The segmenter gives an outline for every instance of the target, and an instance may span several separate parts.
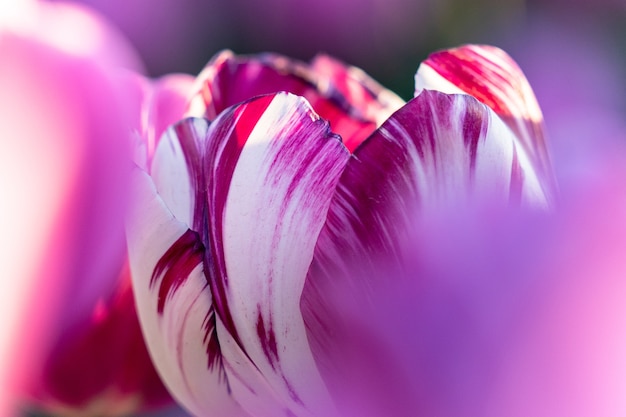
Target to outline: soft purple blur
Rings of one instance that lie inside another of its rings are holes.
[[[599,26],[602,22],[577,15],[565,15],[558,19],[535,13],[529,21],[528,29],[523,33],[515,31],[507,42],[511,51],[524,70],[531,83],[544,112],[556,173],[562,188],[571,186],[594,179],[596,167],[591,165],[591,161],[602,161],[602,156],[614,141],[626,143],[626,97],[623,93],[626,89],[626,62],[620,59],[618,44]]]
[[[2,208],[0,245],[3,260],[0,264],[3,325],[0,340],[0,414],[12,416],[35,399],[33,406],[62,410],[69,406],[85,407],[81,413],[101,415],[116,410],[123,412],[141,407],[144,401],[162,401],[168,398],[147,356],[134,310],[125,263],[124,215],[128,197],[127,182],[131,159],[128,138],[129,121],[111,75],[120,68],[141,69],[140,61],[121,35],[88,11],[74,6],[31,2],[16,2],[9,5],[3,3],[3,15],[12,19],[0,19],[0,143],[0,179],[4,193]],[[129,347],[118,355],[107,343]],[[106,404],[107,396],[126,400],[119,404]],[[65,358],[69,357],[71,366],[64,366],[60,375],[56,371]],[[144,398],[136,392],[144,388],[150,393]],[[118,391],[107,392],[109,385],[117,385]],[[128,368],[128,358],[133,358],[132,367]],[[72,30],[82,30],[79,38]]]
[[[328,292],[336,308],[333,321],[327,323],[338,336],[328,354],[340,372],[328,377],[351,416],[405,416],[426,415],[436,417],[471,416],[608,417],[626,414],[626,302],[626,261],[626,194],[624,161],[626,150],[623,143],[615,143],[590,165],[599,168],[594,178],[564,191],[556,213],[528,213],[492,208],[470,212],[455,207],[426,221],[418,218],[414,236],[406,246],[404,273],[384,264],[374,276],[375,287]]]

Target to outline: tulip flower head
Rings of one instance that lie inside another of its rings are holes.
[[[450,205],[473,206],[486,201],[499,205],[543,209],[553,206],[554,190],[539,108],[522,72],[504,52],[488,46],[466,46],[431,56],[418,70],[416,98],[406,103],[359,71],[328,57],[318,57],[309,65],[274,55],[238,57],[226,52],[217,56],[199,76],[187,115],[191,116],[167,130],[143,169],[135,169],[132,186],[137,197],[126,222],[130,263],[140,320],[153,360],[173,396],[194,415],[255,416],[348,416],[355,408],[335,379],[336,369],[326,354],[340,336],[332,331],[333,297],[324,291],[334,287],[374,288],[367,279],[358,281],[347,278],[398,260],[417,218],[426,218]],[[382,405],[381,415],[401,415]]]

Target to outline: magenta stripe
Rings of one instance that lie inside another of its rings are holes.
[[[493,91],[506,91],[510,86],[512,80],[502,69],[475,52],[467,48],[462,49],[441,51],[429,56],[425,63],[430,66],[443,77],[467,93],[475,97],[499,114],[503,116],[511,115],[511,109],[495,95]]]
[[[495,111],[517,136],[523,151],[527,154],[538,174],[541,186],[549,201],[553,199],[556,193],[556,186],[544,135],[543,122],[536,109],[538,105],[526,78],[520,68],[505,52],[493,47],[473,45],[439,52],[430,55],[425,63],[447,80],[468,94],[472,95]],[[490,61],[489,56],[497,56],[498,62]]]
[[[197,119],[187,119],[175,125],[174,130],[179,141],[184,155],[190,178],[192,190],[194,194],[194,208],[191,228],[197,232],[202,236],[202,231],[205,225],[206,211],[206,188],[204,185],[204,170],[205,170],[202,144],[206,139],[206,134],[208,127],[208,121],[204,119],[195,118]]]
[[[191,230],[187,230],[163,255],[159,260],[156,265],[150,281],[149,288],[159,285],[157,312],[162,315],[167,301],[185,282],[193,270],[202,262],[204,251],[204,247],[201,242],[197,233]]]
[[[228,307],[227,296],[228,278],[223,249],[223,225],[224,211],[233,174],[242,150],[249,136],[263,114],[275,96],[263,96],[225,112],[211,125],[210,134],[212,140],[206,142],[205,165],[213,169],[207,169],[205,178],[207,193],[207,209],[208,213],[207,224],[204,229],[203,241],[210,250],[207,254],[206,263],[209,284],[211,288],[215,308],[226,328],[240,345],[240,340],[231,314]]]

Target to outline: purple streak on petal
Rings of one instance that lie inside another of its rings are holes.
[[[155,285],[159,284],[159,293],[157,309],[159,314],[163,314],[163,310],[167,300],[185,281],[193,269],[197,267],[203,260],[204,247],[200,241],[198,235],[193,230],[188,230],[167,250],[157,263],[154,269],[150,282],[151,290]]]
[[[272,327],[266,328],[263,316],[261,310],[260,305],[257,320],[257,335],[261,343],[264,352],[273,370],[277,370],[276,369],[277,362],[279,358],[275,334]],[[268,324],[271,326],[271,322]]]
[[[377,297],[365,271],[370,271],[381,263],[394,265],[400,260],[405,242],[418,214],[426,220],[431,213],[461,204],[467,208],[496,201],[506,204],[519,187],[524,185],[521,166],[515,155],[515,137],[484,104],[467,95],[449,95],[434,91],[424,91],[395,114],[356,150],[343,173],[329,210],[326,223],[319,237],[310,271],[302,294],[301,305],[310,343],[325,380],[331,380],[335,371],[325,358],[329,340],[333,340],[332,302],[326,299],[326,290],[340,284],[375,303]],[[518,181],[511,190],[510,178]],[[353,276],[362,276],[359,280],[350,281]]]
[[[159,295],[158,312],[162,314],[167,296],[183,284],[191,272],[199,263],[203,263],[204,271],[207,271],[207,258],[209,252],[203,243],[202,236],[207,233],[207,206],[204,157],[205,142],[209,140],[207,132],[209,125],[206,119],[190,118],[177,123],[173,128],[173,135],[179,141],[186,163],[193,196],[193,212],[191,226],[194,230],[189,230],[166,252],[157,265],[151,281],[151,286],[156,279],[165,269],[169,268],[162,281]],[[215,329],[215,304],[212,303],[203,322],[204,337],[203,342],[206,346],[208,369],[219,373],[219,379],[227,385],[227,390],[230,394],[230,387],[225,371],[221,354],[220,344]]]
[[[484,45],[467,45],[458,48],[437,52],[430,55],[423,65],[431,67],[442,77],[464,92],[471,95],[494,110],[517,135],[520,143],[531,160],[540,176],[541,183],[547,193],[554,196],[556,188],[549,155],[545,138],[542,114],[531,87],[520,68],[510,56],[498,48]],[[425,88],[438,88],[426,84]]]
[[[485,137],[487,125],[484,119],[484,115],[476,112],[467,111],[463,120],[463,129],[464,143],[469,150],[470,168],[469,174],[472,179],[475,168],[477,153],[478,143],[480,139]]]
[[[208,284],[212,292],[213,304],[205,320],[205,339],[209,356],[208,366],[211,370],[220,358],[212,353],[220,350],[213,349],[220,346],[215,331],[215,313],[219,314],[226,327],[236,341],[240,343],[227,302],[228,275],[226,271],[222,246],[222,218],[232,175],[237,164],[240,152],[252,130],[271,101],[272,96],[266,96],[230,109],[225,112],[209,126],[208,120],[193,118],[187,119],[174,126],[174,135],[179,142],[185,158],[194,199],[191,228],[198,234],[203,246],[202,260]],[[179,256],[182,249],[173,247],[171,256]],[[162,311],[161,302],[158,309]]]
[[[331,133],[327,123],[319,119],[305,100],[291,94],[281,93],[272,96],[268,107],[257,99],[247,105],[263,105],[261,118],[247,118],[256,126],[245,133],[247,141],[239,156],[234,171],[224,168],[219,159],[211,164],[218,173],[211,176],[217,187],[227,187],[226,200],[214,205],[216,211],[211,211],[211,221],[220,222],[220,233],[222,253],[218,253],[229,279],[225,292],[229,301],[238,307],[231,310],[243,350],[258,368],[271,388],[285,405],[299,409],[313,410],[327,407],[328,398],[307,345],[306,336],[299,313],[298,301],[317,237],[322,226],[336,185],[349,154],[336,135]],[[212,187],[209,186],[209,199],[214,198]],[[225,169],[228,177],[219,174],[219,169]],[[240,123],[246,118],[245,114],[240,117]]]
[[[205,335],[203,341],[206,345],[208,361],[208,368],[210,371],[217,372],[219,376],[219,380],[226,385],[228,394],[232,394],[232,391],[226,371],[222,354],[219,340],[216,329],[216,314],[214,305],[212,305],[208,312],[204,322],[204,329]]]
[[[195,198],[193,223],[205,248],[203,263],[206,282],[210,289],[214,311],[203,312],[204,346],[209,354],[209,368],[219,365],[212,361],[213,344],[222,347],[218,372],[227,372],[230,391],[246,410],[254,410],[257,405],[274,411],[278,405],[297,408],[325,406],[327,395],[306,345],[306,336],[298,314],[298,299],[315,243],[338,179],[349,155],[337,136],[331,133],[327,123],[319,119],[305,100],[290,94],[281,93],[252,99],[224,111],[211,123],[206,133],[196,128],[197,119],[189,119],[176,126],[173,135],[180,143]],[[253,307],[249,315],[242,309]],[[240,256],[251,252],[253,257]]]
[[[225,366],[218,355],[223,355],[223,345],[215,343],[215,337],[203,338],[216,325],[206,317],[212,309],[212,297],[205,273],[204,262],[204,249],[195,255],[195,268],[188,268],[188,277],[180,278],[177,290],[168,292],[162,315],[158,313],[157,306],[162,300],[159,296],[159,282],[151,289],[150,283],[156,265],[170,248],[180,242],[181,235],[197,234],[189,230],[188,225],[176,219],[160,196],[152,179],[146,172],[136,169],[133,173],[133,189],[137,198],[129,213],[128,230],[129,250],[134,290],[140,318],[152,358],[176,399],[195,415],[202,415],[208,410],[213,410],[219,415],[241,415],[234,412],[239,409],[236,402],[228,393],[229,385],[225,383],[221,366]],[[178,152],[177,168],[181,160],[180,147],[171,135],[167,141],[162,141],[158,152],[164,147],[173,146]],[[196,241],[201,242],[200,237],[196,235]],[[172,172],[177,178],[180,173]]]
[[[386,118],[405,104],[403,100],[389,90],[385,88],[360,69],[346,64],[328,55],[321,54],[314,57],[310,66],[315,73],[328,79],[331,89],[336,90],[354,107],[369,120],[377,120],[381,116]]]
[[[211,125],[209,134],[212,140],[207,141],[205,152],[205,165],[207,169],[205,173],[204,183],[207,191],[206,204],[208,216],[203,231],[203,239],[206,245],[210,248],[205,259],[205,264],[216,310],[222,319],[227,329],[238,343],[241,343],[227,303],[228,274],[226,270],[223,248],[223,219],[225,206],[233,173],[237,164],[241,151],[254,127],[271,102],[274,96],[266,96],[249,102],[225,112],[215,121]]]
[[[201,236],[206,226],[206,189],[204,181],[204,164],[202,144],[206,139],[206,130],[208,127],[208,121],[201,119],[187,119],[174,126],[174,131],[181,145],[187,166],[194,199],[193,211],[191,228]],[[202,127],[199,132],[195,129],[199,123]]]
[[[323,118],[330,122],[332,130],[340,135],[350,150],[355,149],[376,127],[377,121],[384,118],[401,105],[401,100],[388,91],[385,95],[380,91],[375,92],[384,99],[376,108],[371,102],[369,108],[359,101],[361,96],[368,96],[366,92],[358,97],[345,95],[346,90],[340,86],[335,87],[334,82],[336,78],[348,78],[336,75],[331,78],[328,73],[323,76],[304,63],[274,54],[263,54],[252,57],[237,57],[229,52],[223,52],[214,58],[205,69],[202,93],[206,108],[206,116],[212,120],[222,111],[228,107],[256,96],[275,93],[283,91],[304,97],[308,100],[315,111]],[[365,85],[357,80],[354,84],[367,91]]]

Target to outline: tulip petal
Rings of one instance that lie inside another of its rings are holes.
[[[177,334],[175,330],[160,329],[169,344],[169,349],[161,355],[182,369],[183,377],[170,381],[180,402],[191,410],[199,414],[214,413],[229,415],[248,415],[241,409],[232,405],[243,399],[250,410],[268,415],[285,415],[285,406],[231,334],[233,329],[232,320],[223,297],[213,296],[205,265],[212,269],[214,253],[203,244],[208,244],[206,192],[208,183],[222,185],[221,182],[206,181],[204,168],[214,155],[220,157],[222,151],[232,157],[228,151],[238,152],[238,146],[221,148],[228,140],[233,132],[244,134],[244,130],[234,128],[234,122],[254,124],[256,111],[264,109],[263,99],[255,110],[248,104],[226,113],[209,127],[207,119],[187,119],[171,127],[161,140],[155,154],[152,169],[153,188],[161,204],[162,215],[186,227],[191,227],[201,233],[187,229],[177,240],[170,239],[166,250],[162,250],[149,278],[146,274],[151,270],[149,266],[142,272],[144,288],[149,280],[148,288],[152,293],[152,303],[146,307],[149,316],[160,315],[165,323],[171,323],[170,329],[181,329]],[[201,400],[207,385],[221,384],[216,395],[228,396],[231,400],[221,403],[212,397]],[[233,166],[226,157],[219,165],[218,173],[232,172]],[[155,239],[168,236],[164,231],[153,231]],[[224,406],[234,408],[228,413],[222,413]],[[218,313],[227,318],[228,329]],[[206,368],[198,367],[198,363],[208,363]],[[218,290],[223,289],[218,285],[213,285]],[[154,327],[146,331],[154,332]]]
[[[172,124],[184,118],[193,90],[195,78],[185,74],[171,74],[153,81],[135,73],[123,72],[117,75],[119,88],[125,94],[127,107],[126,112],[131,118],[131,124],[137,140],[135,147],[134,162],[143,169],[147,170],[158,143],[164,131]]]
[[[134,272],[139,297],[148,298],[138,309],[153,322],[144,327],[148,334],[156,333],[149,345],[157,344],[156,362],[162,361],[165,374],[181,369],[173,378],[170,387],[185,406],[199,414],[233,415],[219,410],[226,406],[213,397],[199,399],[200,386],[205,393],[209,384],[217,395],[231,398],[252,414],[279,416],[306,415],[329,409],[329,398],[308,348],[304,326],[299,311],[299,298],[318,234],[323,224],[335,186],[350,154],[302,97],[281,93],[256,98],[225,110],[210,126],[205,119],[188,119],[172,127],[157,146],[152,168],[153,184],[134,216],[135,230],[130,232],[131,260],[139,255],[145,259],[133,261],[144,269]],[[198,367],[198,363],[208,362],[208,368]],[[150,216],[150,210],[158,212],[158,216]]]
[[[556,188],[545,138],[542,113],[529,83],[521,70],[511,57],[499,48],[481,45],[467,45],[455,49],[445,50],[432,54],[422,63],[416,75],[416,95],[425,89],[433,89],[448,93],[465,93],[473,96],[496,112],[515,134],[535,167],[542,182],[542,187],[550,199],[554,198]]]
[[[197,231],[201,230],[199,223],[203,222],[205,198],[201,195],[204,183],[203,172],[203,161],[202,150],[209,126],[209,121],[197,118],[184,121],[173,126],[167,130],[159,141],[164,143],[156,148],[150,172],[158,193],[167,207],[178,221],[184,222],[190,228]]]
[[[302,310],[312,348],[326,381],[333,381],[335,370],[324,358],[334,337],[329,332],[332,307],[326,299],[328,289],[335,285],[348,285],[356,291],[366,291],[373,286],[362,281],[360,271],[370,271],[381,262],[395,264],[394,259],[400,259],[404,240],[415,226],[415,219],[428,222],[429,214],[457,204],[469,209],[473,202],[492,201],[545,207],[547,203],[534,171],[523,150],[517,146],[513,132],[487,107],[468,95],[449,95],[434,91],[425,91],[396,113],[356,150],[342,175],[315,250],[315,254],[302,296]],[[369,294],[365,299],[375,300],[375,294]]]
[[[207,150],[207,180],[211,258],[211,282],[217,310],[224,323],[225,334],[218,333],[220,340],[229,335],[243,350],[280,398],[288,411],[297,415],[320,414],[320,410],[326,409],[328,397],[310,352],[299,308],[299,299],[318,235],[324,222],[333,192],[349,155],[337,136],[330,133],[327,123],[319,119],[303,98],[281,93],[255,99],[222,114],[210,127],[209,134],[216,138]],[[238,397],[245,409],[252,410],[253,405]]]
[[[378,124],[402,104],[402,100],[388,91],[385,95],[374,87],[372,91],[367,91],[370,85],[365,85],[360,78],[343,76],[335,68],[333,77],[329,77],[327,65],[322,62],[317,67],[326,67],[323,73],[318,74],[306,64],[276,54],[265,54],[249,57],[236,56],[228,50],[214,57],[199,76],[199,87],[201,103],[196,100],[190,113],[197,116],[200,110],[211,120],[228,107],[256,96],[284,91],[306,98],[318,114],[329,122],[333,131],[340,135],[349,149],[353,149],[375,130]],[[371,100],[379,98],[383,99],[379,105],[380,112],[375,111]],[[352,91],[347,95],[348,91],[343,84],[349,78],[351,90],[362,90],[356,93]],[[365,96],[369,96],[366,107],[357,99]],[[334,85],[338,79],[343,79],[341,86]]]
[[[152,181],[146,173],[136,169],[133,175],[133,187],[137,200],[128,216],[127,231],[130,264],[138,313],[148,348],[157,369],[173,396],[191,412],[199,416],[206,410],[215,410],[216,415],[246,416],[229,394],[229,387],[224,372],[219,349],[213,342],[214,338],[205,338],[204,333],[215,333],[215,324],[211,293],[204,274],[203,265],[204,248],[197,235],[173,217],[157,193]]]
[[[356,67],[347,65],[327,55],[321,54],[314,57],[311,63],[311,68],[316,74],[329,80],[329,89],[339,91],[367,120],[375,120],[377,125],[381,125],[390,115],[407,103],[391,91],[385,88],[360,69]]]

